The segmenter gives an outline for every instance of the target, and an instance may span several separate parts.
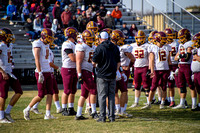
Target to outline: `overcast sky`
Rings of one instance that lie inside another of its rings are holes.
[[[166,9],[167,1],[168,1],[168,11],[171,11],[172,9],[172,7],[171,0],[148,0],[144,0],[144,12],[147,12],[151,10],[152,9],[151,5],[146,1],[149,1],[158,9],[164,12],[166,12],[167,8]],[[176,3],[185,8],[186,7],[195,5],[200,6],[200,0],[174,0]],[[136,11],[141,11],[141,1],[143,0],[132,0],[133,2],[133,10]],[[131,0],[123,0],[123,3],[129,8],[131,8]],[[178,7],[176,6],[175,5],[175,10],[178,11]],[[156,9],[155,11],[157,12]]]

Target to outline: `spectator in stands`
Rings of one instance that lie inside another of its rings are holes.
[[[76,18],[76,15],[73,15],[71,20],[70,20],[68,25],[70,26],[68,27],[76,27],[74,28],[78,29],[78,22]]]
[[[132,24],[130,30],[130,37],[128,38],[134,38],[136,33],[138,30],[135,24]]]
[[[77,18],[82,14],[81,7],[79,6],[77,7],[76,16]]]
[[[45,9],[45,13],[48,13],[48,8],[50,7],[51,1],[50,0],[47,0],[43,1],[43,2]]]
[[[105,28],[105,26],[104,22],[101,18],[101,16],[97,16],[97,23],[99,30],[100,31]]]
[[[104,20],[105,26],[107,28],[109,28],[114,29],[115,27],[115,23],[114,19],[111,15],[111,12],[109,11],[107,11],[107,15]]]
[[[36,17],[33,22],[33,28],[38,35],[39,35],[42,29],[41,21],[38,14],[37,16],[36,14]]]
[[[129,38],[130,32],[129,28],[127,28],[127,24],[125,23],[124,22],[122,26],[123,26],[121,29],[121,30],[124,34],[126,39]]]
[[[86,28],[86,26],[89,21],[89,20],[84,13],[82,20],[80,22],[79,28],[79,32],[83,32]]]
[[[74,6],[73,2],[70,2],[69,6],[69,10],[72,14],[73,15],[74,15],[76,11],[76,7]]]
[[[119,6],[116,6],[115,9],[114,8],[111,14],[112,16],[115,20],[115,26],[119,20],[120,24],[121,26],[123,22],[123,21],[121,17],[122,17],[122,14],[120,10],[119,11]]]
[[[101,0],[102,3],[107,4],[111,4],[112,3],[111,0]]]
[[[61,0],[61,6],[62,10],[65,6],[65,5],[69,5],[70,1],[71,0]]]
[[[52,11],[53,19],[57,19],[59,24],[60,24],[62,28],[61,12],[60,3],[60,2],[57,1],[55,5],[54,6],[53,10]]]
[[[37,33],[34,31],[33,26],[32,20],[29,18],[27,18],[27,23],[25,25],[25,29],[26,33],[30,35],[32,37],[28,40],[30,41],[34,41],[32,40],[37,39]],[[23,35],[26,36],[26,35],[27,34]]]
[[[100,7],[99,11],[98,11],[100,16],[103,18],[106,16],[107,10],[107,8],[106,10],[103,4],[101,4]]]
[[[25,4],[22,10],[22,14],[21,15],[22,21],[26,22],[24,21],[28,19],[26,18],[29,18],[30,13],[28,7],[28,6],[29,5]]]
[[[31,3],[30,10],[31,13],[34,13],[36,11],[37,7],[36,8],[36,3]]]
[[[43,28],[47,28],[51,29],[52,25],[52,23],[51,23],[49,14],[47,14],[44,22],[43,23]]]
[[[93,11],[91,5],[86,11],[86,16],[87,18],[91,18],[92,16]]]
[[[80,23],[83,18],[83,16],[87,16],[86,15],[85,11],[83,11],[80,16],[77,17],[78,25],[80,25]]]
[[[99,10],[98,5],[97,7],[95,3],[93,3],[92,6],[92,11],[96,12],[97,11]]]
[[[36,15],[39,15],[40,19],[44,19],[45,17],[45,13],[46,15],[45,11],[45,7],[44,7],[42,2],[41,1],[39,7],[38,5],[36,11]]]
[[[61,17],[64,29],[65,28],[67,28],[72,15],[72,14],[69,10],[69,8],[66,4],[65,8],[65,12],[64,10],[63,13],[62,12]]]
[[[13,25],[13,24],[12,20],[16,19],[16,13],[17,11],[15,5],[13,5],[12,1],[10,1],[8,6],[7,7],[7,15],[10,19],[10,24]]]
[[[85,6],[85,4],[84,0],[77,0],[76,4],[75,2],[76,6],[81,6],[79,7]]]

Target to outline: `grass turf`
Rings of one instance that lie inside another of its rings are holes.
[[[140,109],[146,101],[144,93],[141,94],[140,103],[140,107],[135,108],[133,109],[127,108],[127,112],[134,116],[131,118],[116,119],[116,122],[112,123],[107,122],[105,123],[99,123],[92,119],[91,118],[87,120],[82,121],[78,121],[74,120],[75,116],[63,116],[60,114],[56,114],[56,109],[54,103],[52,103],[52,108],[51,113],[55,116],[59,118],[55,120],[44,120],[45,106],[45,99],[42,100],[38,107],[43,114],[39,115],[33,114],[31,111],[30,116],[31,120],[29,121],[24,120],[23,115],[23,110],[29,103],[34,96],[37,95],[37,91],[24,91],[24,93],[15,106],[12,110],[11,113],[12,118],[15,120],[15,123],[7,124],[0,124],[0,133],[12,132],[16,133],[17,132],[23,133],[22,132],[56,132],[85,132],[89,133],[108,132],[183,132],[181,133],[188,132],[200,132],[200,112],[192,112],[191,108],[185,109],[173,110],[169,108],[164,109],[160,110],[158,105],[153,105],[151,109],[147,110],[142,110]],[[129,100],[128,107],[133,103],[134,99],[134,92],[129,88]],[[77,91],[75,102],[75,111],[77,108],[77,102],[80,95],[80,90]],[[189,105],[191,106],[190,92],[188,88],[187,100]],[[175,101],[177,105],[179,102],[179,97],[176,88],[176,94]],[[13,93],[14,92],[10,91],[9,96],[6,102],[6,107]],[[64,92],[61,89],[59,96]]]

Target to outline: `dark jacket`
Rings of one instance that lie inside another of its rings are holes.
[[[68,26],[71,27],[76,27],[74,28],[78,29],[78,25],[79,27],[77,20],[75,19],[76,20],[71,19],[69,22]]]
[[[97,76],[98,78],[109,79],[114,79],[116,78],[117,64],[118,63],[120,62],[120,55],[119,48],[108,40],[103,42],[95,49],[95,51],[92,59],[93,61],[94,62],[98,64],[97,67]]]
[[[33,28],[33,23],[32,22],[30,23],[26,23],[25,26],[25,31],[34,31]]]
[[[124,34],[127,38],[130,34],[130,32],[128,28],[126,27],[124,28],[121,29],[121,30]]]

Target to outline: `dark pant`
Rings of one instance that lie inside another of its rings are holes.
[[[114,116],[115,108],[115,92],[116,80],[114,79],[107,79],[97,78],[97,88],[98,96],[100,111],[100,118],[101,118],[105,119],[106,117],[106,99],[108,96],[108,108],[109,112],[108,116],[110,120],[115,120],[115,114]]]

